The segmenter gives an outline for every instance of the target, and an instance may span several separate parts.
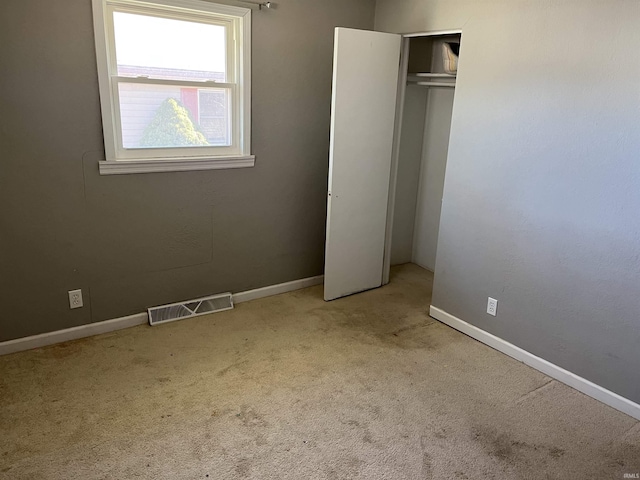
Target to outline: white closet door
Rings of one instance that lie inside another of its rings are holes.
[[[380,286],[382,281],[387,212],[401,42],[401,35],[342,28],[335,29],[328,197],[327,228],[324,286],[324,299],[330,300]]]

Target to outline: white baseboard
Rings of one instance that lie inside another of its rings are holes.
[[[275,295],[289,292],[312,286],[318,285],[323,283],[324,275],[311,277],[274,285],[264,287],[239,293],[233,294],[233,298],[234,304]]]
[[[469,336],[559,381],[609,406],[640,420],[640,405],[577,375],[530,353],[508,342],[466,322],[432,305],[429,312],[432,317]]]
[[[109,332],[147,323],[148,319],[147,312],[79,326],[7,341],[0,343],[0,355],[4,355],[64,342]]]
[[[140,325],[149,322],[147,312],[79,326],[70,328],[12,340],[0,342],[0,356],[82,338]],[[324,276],[319,276],[306,278],[238,293],[233,295],[233,303],[239,303],[292,291],[323,283]]]

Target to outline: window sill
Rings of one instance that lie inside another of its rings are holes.
[[[231,156],[190,159],[183,159],[179,158],[167,159],[131,160],[103,161],[99,161],[99,170],[101,175],[129,174],[167,172],[186,171],[195,171],[219,169],[245,168],[255,166],[255,155],[239,155],[237,156]]]

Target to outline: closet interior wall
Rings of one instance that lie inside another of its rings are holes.
[[[443,188],[455,87],[430,87],[408,84],[405,93],[398,161],[398,167],[391,247],[391,265],[412,262],[432,271],[434,270]],[[460,42],[460,35],[455,36],[417,37],[410,39],[408,74],[423,72],[443,73],[442,42]]]

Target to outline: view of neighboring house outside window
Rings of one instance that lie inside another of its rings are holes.
[[[162,104],[168,99],[172,98],[183,108],[187,110],[196,130],[203,134],[209,145],[228,145],[230,139],[229,124],[227,120],[229,106],[224,91],[208,88],[186,87],[157,85],[152,87],[147,85],[124,83],[119,86],[120,110],[124,148],[133,148],[146,146],[142,142],[145,130],[149,128]],[[184,71],[176,69],[163,69],[122,65],[118,65],[118,71],[125,75],[140,77],[147,76],[155,78],[171,78],[171,76],[185,76],[190,75],[197,80],[209,80],[224,81],[224,72]]]

